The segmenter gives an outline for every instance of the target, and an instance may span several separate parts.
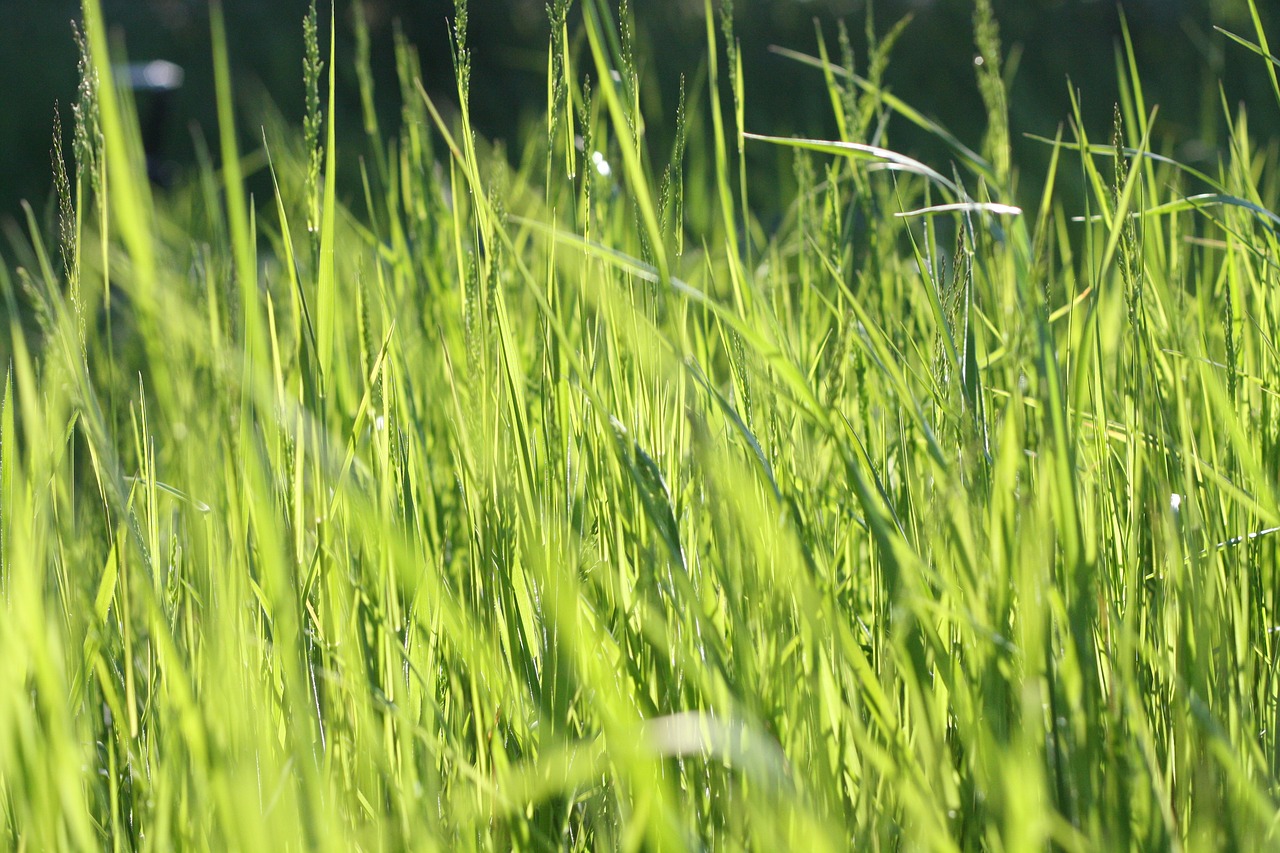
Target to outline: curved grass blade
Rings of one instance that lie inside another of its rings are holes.
[[[1259,40],[1257,45],[1218,26],[1214,29],[1246,48],[1267,60],[1267,69],[1271,85],[1278,102],[1280,102],[1280,81],[1277,77],[1276,67],[1280,64],[1280,60],[1271,53],[1267,37],[1261,21],[1255,0],[1249,0],[1249,4],[1252,22]]]
[[[873,162],[886,164],[891,168],[916,174],[926,178],[965,202],[973,203],[972,199],[955,183],[924,163],[888,149],[863,143],[820,140],[808,138],[788,138],[749,133],[744,133],[744,138],[824,153],[847,156],[856,160],[869,160]]]
[[[1206,207],[1221,206],[1236,206],[1252,212],[1274,232],[1280,235],[1280,215],[1245,199],[1225,193],[1205,193],[1186,197],[1131,213],[1131,217],[1168,215],[1193,210],[1197,211]],[[1099,215],[1073,217],[1072,220],[1078,222],[1094,222],[1102,220]]]
[[[794,60],[808,66],[826,70],[850,80],[864,91],[875,96],[890,109],[910,122],[940,139],[975,172],[986,180],[988,184],[995,184],[996,180],[993,168],[982,156],[965,145],[942,125],[928,118],[898,97],[844,67],[824,62],[819,58],[777,45],[769,45],[769,52]]]
[[[1222,184],[1208,174],[1167,156],[1128,147],[1121,147],[1120,150],[1125,156],[1136,159],[1144,159],[1172,166],[1218,190],[1223,189]],[[1024,133],[1023,137],[1029,140],[1067,150],[1082,152],[1097,156],[1115,157],[1117,148],[1113,145],[1072,143],[1046,137],[1031,133]]]
[[[1023,210],[1016,206],[999,203],[975,202],[962,202],[928,206],[917,209],[895,213],[895,217],[902,218],[917,216],[926,216],[949,212],[984,213],[1015,216],[1023,214]]]

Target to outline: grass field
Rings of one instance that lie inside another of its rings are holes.
[[[0,267],[7,319],[0,453],[0,848],[20,850],[596,850],[1255,850],[1280,845],[1280,535],[1280,323],[1277,147],[1252,141],[1244,108],[1223,102],[1224,151],[1210,170],[1174,163],[1124,45],[1116,61],[1124,95],[1112,128],[1065,122],[1041,196],[1018,208],[998,32],[986,0],[976,0],[974,69],[989,117],[986,139],[967,147],[879,86],[893,30],[865,57],[800,57],[829,96],[840,139],[803,141],[755,134],[729,10],[708,8],[706,72],[664,109],[671,144],[655,142],[627,8],[615,19],[601,0],[551,0],[546,119],[516,151],[495,150],[470,131],[465,2],[455,20],[460,114],[443,118],[415,80],[414,51],[401,46],[401,127],[380,126],[365,82],[367,149],[354,198],[340,205],[331,94],[337,57],[309,23],[304,129],[270,116],[254,151],[240,151],[218,5],[212,11],[221,130],[195,180],[161,196],[149,188],[129,97],[114,87],[97,0],[85,0],[86,62],[57,208],[11,236]],[[947,142],[952,162],[924,164],[893,150],[894,130],[912,122]],[[753,202],[748,156],[790,190],[784,217],[766,226]],[[1280,96],[1262,25],[1218,38],[1255,57]],[[245,176],[266,170],[275,194],[248,196]],[[1085,208],[1064,209],[1057,187],[1084,186]]]

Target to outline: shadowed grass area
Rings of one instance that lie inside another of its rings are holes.
[[[784,139],[750,126],[731,7],[707,10],[707,75],[684,89],[669,151],[647,140],[631,13],[596,0],[550,2],[546,121],[514,156],[488,147],[471,129],[466,3],[453,21],[460,114],[445,121],[419,83],[414,51],[400,45],[401,128],[381,128],[361,69],[368,147],[356,206],[338,203],[333,52],[313,14],[305,28],[307,117],[301,134],[270,118],[259,151],[239,151],[220,7],[211,10],[221,136],[196,181],[165,195],[151,193],[128,95],[113,86],[97,0],[85,0],[86,75],[53,236],[33,220],[0,265],[11,320],[0,435],[0,844],[15,849],[1004,849],[1259,849],[1275,843],[1277,735],[1278,304],[1275,151],[1254,146],[1243,107],[1223,114],[1231,151],[1213,171],[1191,171],[1166,156],[1131,51],[1120,58],[1122,98],[1111,129],[1074,124],[1052,141],[1044,195],[1035,208],[1016,208],[1000,38],[988,0],[975,3],[976,74],[988,120],[984,144],[970,149],[881,87],[890,34],[860,69],[817,56],[840,139]],[[780,224],[756,221],[743,156],[773,158],[799,187]],[[926,128],[954,155],[950,163],[925,163],[893,148],[901,122]],[[1090,189],[1085,210],[1063,209],[1054,185],[1070,169]],[[1256,31],[1228,38],[1276,63],[1255,14]],[[242,183],[254,168],[271,174],[273,197],[250,196]]]

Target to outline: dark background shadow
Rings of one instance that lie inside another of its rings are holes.
[[[1230,103],[1242,100],[1252,105],[1251,124],[1262,135],[1277,127],[1280,114],[1261,61],[1211,30],[1214,23],[1253,38],[1245,0],[1133,0],[1120,4],[1132,30],[1149,102],[1159,104],[1166,152],[1190,161],[1211,159],[1221,142],[1219,78]],[[1084,114],[1092,136],[1109,140],[1113,104],[1117,98],[1115,51],[1121,32],[1117,5],[1083,0],[996,0],[1005,51],[1019,60],[1010,99],[1017,163],[1033,174],[1046,153],[1020,137],[1026,131],[1050,136],[1069,115],[1068,80],[1083,93]],[[80,14],[75,0],[0,0],[0,217],[15,214],[23,197],[42,210],[48,203],[54,101],[61,102],[66,129],[76,86],[76,50],[69,23]],[[814,54],[816,18],[835,52],[835,20],[845,18],[862,63],[865,0],[737,0],[737,19],[746,71],[749,129],[777,134],[834,132],[820,74],[768,51],[771,43]],[[898,95],[945,124],[970,145],[979,144],[986,121],[973,77],[972,4],[966,0],[881,0],[876,4],[877,28],[882,32],[905,13],[915,16],[893,54],[886,79]],[[545,58],[548,34],[544,0],[473,0],[470,11],[473,64],[472,112],[477,128],[488,138],[515,140],[521,122],[545,110]],[[193,131],[213,138],[214,114],[207,3],[200,0],[103,0],[105,16],[133,60],[168,59],[185,67],[186,79],[165,132],[164,154],[180,171],[194,160]],[[307,0],[226,0],[224,5],[237,92],[248,115],[267,96],[291,120],[300,123],[303,102],[301,25]],[[392,45],[393,22],[399,21],[408,39],[419,47],[427,90],[446,100],[454,90],[447,29],[453,0],[364,0],[373,39],[373,63],[385,126],[393,128],[398,114]],[[648,76],[657,86],[655,126],[669,120],[680,75],[693,79],[706,58],[702,0],[633,0]],[[358,139],[359,123],[349,4],[338,3],[339,122],[351,139]],[[894,145],[930,159],[945,156],[936,143],[895,124]]]

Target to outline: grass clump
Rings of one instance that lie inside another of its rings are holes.
[[[1109,144],[1093,143],[1081,121],[1056,138],[1042,196],[1018,207],[995,19],[982,1],[975,19],[989,134],[980,155],[879,86],[885,50],[858,76],[845,36],[842,66],[818,56],[841,137],[813,141],[752,134],[750,83],[734,43],[732,14],[707,7],[708,62],[675,108],[670,157],[649,142],[632,13],[592,0],[551,3],[546,121],[512,158],[480,141],[469,122],[465,2],[454,28],[461,113],[447,122],[418,83],[414,51],[399,43],[402,126],[384,137],[361,70],[368,147],[352,204],[338,201],[333,45],[324,61],[314,8],[307,19],[305,133],[269,120],[260,152],[240,153],[219,6],[212,7],[222,162],[164,197],[150,192],[129,98],[114,87],[97,0],[85,0],[85,67],[72,170],[59,162],[58,253],[35,216],[0,271],[9,313],[0,448],[0,840],[11,849],[1157,849],[1258,848],[1274,844],[1277,803],[1277,503],[1280,304],[1269,298],[1279,252],[1275,150],[1254,148],[1244,111],[1226,113],[1230,143],[1213,172],[1196,172],[1161,155],[1131,52],[1121,54],[1122,98]],[[747,154],[771,157],[796,186],[782,223],[766,231],[748,202]],[[952,165],[925,164],[893,149],[891,133],[903,121],[929,129],[955,153]],[[1064,210],[1055,189],[1068,169],[1087,187],[1087,210]],[[249,170],[270,172],[271,198],[245,192]]]

